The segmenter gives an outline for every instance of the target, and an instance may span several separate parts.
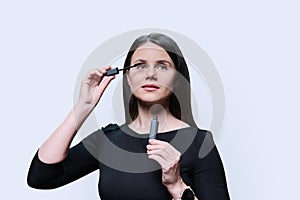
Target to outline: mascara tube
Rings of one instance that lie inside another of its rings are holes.
[[[158,121],[158,117],[156,116],[154,116],[151,122],[150,128],[150,132],[149,139],[156,139],[156,135],[158,130],[158,126],[159,122]]]

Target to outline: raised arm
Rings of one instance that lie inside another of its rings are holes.
[[[82,81],[81,85],[79,98],[77,102],[66,118],[62,123],[41,146],[35,155],[32,161],[28,172],[27,181],[28,185],[34,188],[43,189],[51,189],[56,188],[71,182],[97,169],[98,167],[98,162],[88,151],[85,147],[82,142],[71,148],[70,145],[77,131],[97,104],[106,88],[114,76],[104,78],[104,75],[110,67],[100,69],[96,69],[89,71]],[[98,134],[96,132],[90,135]]]
[[[60,162],[65,159],[66,155],[68,154],[68,150],[73,139],[77,132],[77,131],[95,107],[99,101],[103,93],[110,82],[115,76],[111,76],[104,79],[104,75],[106,71],[110,69],[110,65],[108,67],[100,69],[94,69],[88,72],[88,73],[84,78],[81,83],[80,93],[79,98],[77,102],[69,113],[66,118],[61,124],[42,145],[39,149],[38,156],[41,161],[45,163],[51,164]]]

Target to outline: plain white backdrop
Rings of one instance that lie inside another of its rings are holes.
[[[224,84],[226,99],[226,118],[221,138],[217,142],[225,167],[231,198],[239,200],[268,199],[276,200],[287,199],[299,199],[300,166],[298,153],[300,100],[299,89],[300,62],[299,57],[300,44],[299,11],[299,2],[290,0],[282,1],[263,0],[241,1],[236,0],[222,1],[160,1],[154,0],[145,2],[137,1],[61,1],[13,0],[0,2],[0,61],[1,71],[0,75],[1,107],[1,168],[0,173],[1,199],[30,199],[34,200],[47,199],[99,199],[97,190],[98,173],[93,173],[73,183],[55,190],[41,191],[29,188],[26,183],[26,177],[31,159],[39,146],[63,120],[73,105],[73,92],[76,78],[82,64],[91,52],[103,42],[120,33],[136,29],[151,27],[173,30],[190,38],[199,44],[213,60]]]

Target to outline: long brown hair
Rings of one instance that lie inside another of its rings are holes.
[[[177,83],[170,97],[169,102],[169,107],[171,114],[178,119],[183,121],[193,127],[197,126],[195,122],[192,114],[191,105],[191,99],[190,78],[188,68],[185,60],[183,56],[181,51],[175,41],[171,38],[163,34],[157,33],[151,33],[148,35],[143,35],[139,37],[135,40],[131,46],[124,62],[124,66],[130,66],[132,56],[135,50],[147,42],[151,42],[165,49],[168,54],[171,58],[174,64],[176,69],[181,75],[177,77]],[[131,123],[138,115],[137,99],[132,93],[126,78],[127,77],[123,76],[123,95],[125,114],[125,120],[127,124]],[[124,76],[126,72],[124,71]]]

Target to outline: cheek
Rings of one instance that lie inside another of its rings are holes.
[[[160,82],[166,89],[173,91],[173,88],[174,90],[176,79],[174,74],[173,76],[171,75],[169,76],[165,76],[165,78],[162,78]]]
[[[143,82],[143,77],[142,77],[137,74],[132,74],[132,73],[130,74],[129,72],[127,79],[127,81],[130,87],[132,92],[134,92]]]

